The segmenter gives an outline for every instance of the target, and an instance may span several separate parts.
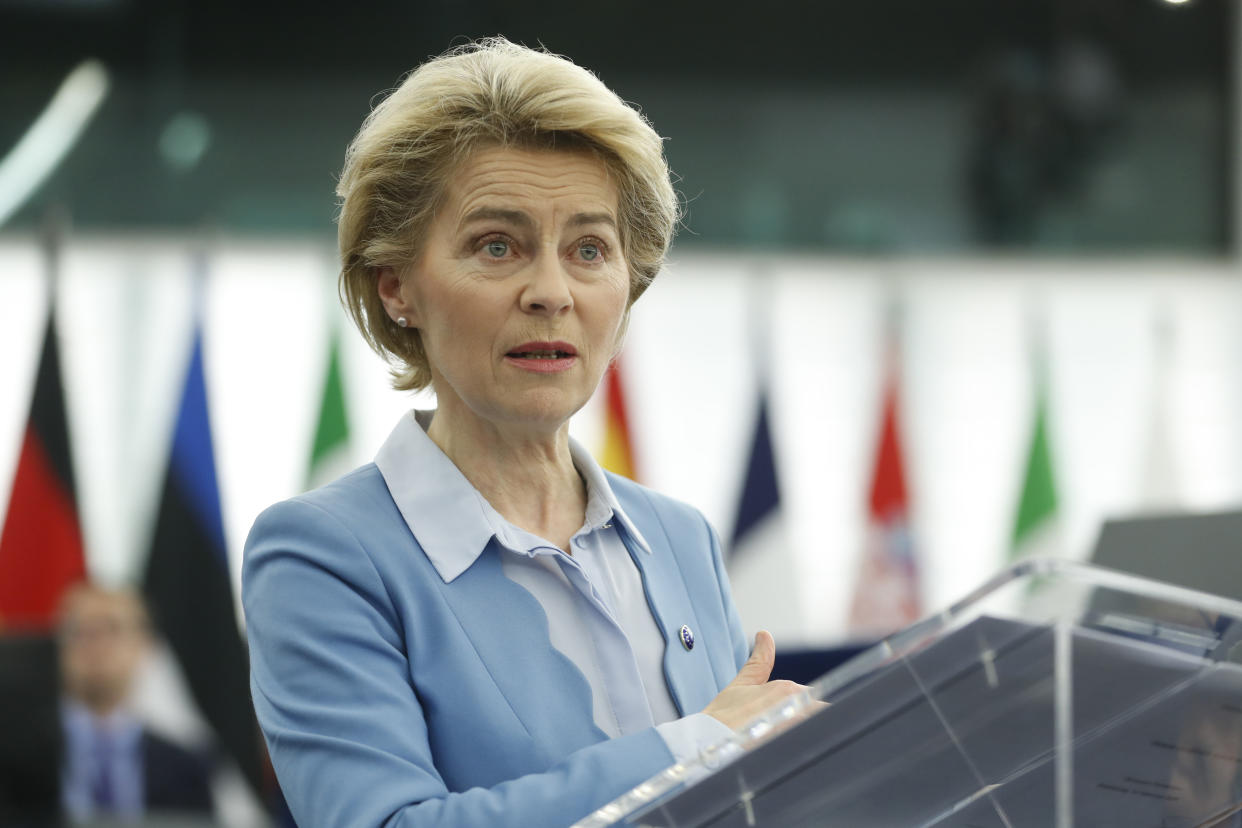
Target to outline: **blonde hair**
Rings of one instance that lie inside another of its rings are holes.
[[[421,65],[368,115],[349,147],[337,192],[341,200],[338,224],[341,300],[369,345],[390,363],[395,389],[418,390],[430,384],[431,372],[418,330],[399,328],[386,314],[376,288],[379,268],[391,267],[402,273],[416,259],[451,174],[474,152],[488,145],[529,149],[585,149],[595,154],[607,167],[619,192],[619,236],[630,273],[629,305],[636,300],[660,271],[680,214],[660,138],[643,116],[585,69],[560,56],[511,43],[503,38],[489,38],[453,49]]]

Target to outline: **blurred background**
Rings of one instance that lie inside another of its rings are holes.
[[[134,683],[148,716],[187,744],[226,743],[235,779],[215,780],[216,818],[229,825],[264,824],[273,790],[249,748],[235,595],[245,534],[262,508],[370,459],[402,412],[435,400],[390,391],[385,367],[347,325],[335,297],[334,186],[347,143],[372,105],[415,64],[466,38],[497,34],[571,56],[644,111],[664,137],[687,214],[667,268],[637,306],[617,371],[572,427],[611,467],[702,509],[725,541],[736,596],[748,629],[769,628],[790,652],[857,645],[945,606],[1031,550],[1086,559],[1105,519],[1124,515],[1216,512],[1242,508],[1242,286],[1238,271],[1238,3],[1225,0],[874,0],[864,3],[641,3],[374,2],[335,12],[294,3],[169,0],[0,0],[0,545],[0,634],[50,630],[65,644],[59,589],[78,577],[144,594],[166,658],[150,660]],[[40,531],[69,521],[52,556]],[[9,667],[42,658],[10,646]],[[38,601],[22,579],[43,578]]]

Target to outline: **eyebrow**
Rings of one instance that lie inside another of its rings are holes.
[[[616,229],[616,222],[612,215],[606,212],[596,212],[594,213],[578,213],[571,217],[569,221],[569,226],[574,227],[578,227],[595,224],[604,224]]]
[[[480,207],[468,213],[462,220],[462,225],[478,221],[498,220],[525,227],[533,226],[533,221],[527,213],[519,210],[491,207]]]
[[[497,220],[506,222],[526,228],[533,226],[533,220],[526,212],[513,209],[493,207],[479,207],[469,212],[462,220],[463,225],[479,221]],[[568,226],[573,227],[580,227],[595,224],[604,224],[616,229],[616,221],[610,213],[605,212],[576,213],[569,219]]]

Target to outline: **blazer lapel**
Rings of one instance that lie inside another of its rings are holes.
[[[704,631],[696,615],[664,525],[652,509],[635,498],[626,500],[624,507],[636,524],[644,527],[643,535],[652,552],[647,553],[640,549],[625,529],[623,523],[618,524],[624,542],[641,573],[648,602],[665,641],[664,672],[674,702],[682,716],[698,712],[712,700],[718,692],[707,648],[697,643],[688,648],[683,642],[681,631],[684,626],[696,637]]]

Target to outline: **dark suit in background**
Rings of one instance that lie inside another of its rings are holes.
[[[146,809],[148,813],[174,812],[199,814],[210,817],[213,812],[213,803],[210,786],[211,766],[205,758],[161,737],[150,730],[145,730],[142,739],[143,771]]]

